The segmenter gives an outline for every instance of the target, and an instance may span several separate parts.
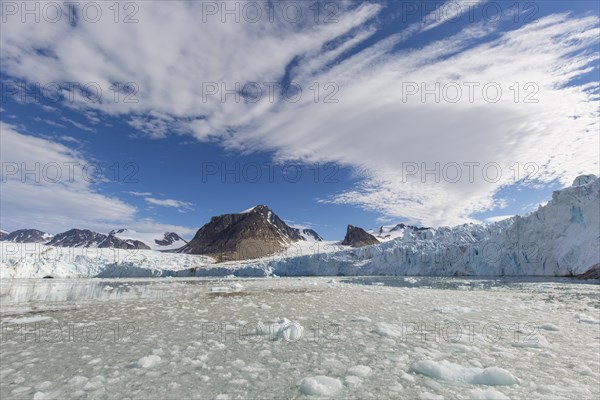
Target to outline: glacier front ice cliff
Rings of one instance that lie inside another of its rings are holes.
[[[40,278],[46,276],[69,278],[82,277],[147,277],[170,276],[242,276],[389,275],[472,276],[571,276],[583,273],[600,263],[600,180],[591,174],[576,178],[572,186],[555,192],[549,202],[526,216],[518,216],[488,225],[467,224],[450,228],[446,227],[418,232],[406,230],[403,236],[390,241],[361,248],[349,248],[325,242],[310,243],[310,247],[289,248],[286,253],[260,259],[216,264],[211,257],[143,250],[55,248],[38,244],[1,243],[0,278]]]

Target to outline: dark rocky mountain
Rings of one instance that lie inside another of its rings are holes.
[[[0,230],[0,241],[6,240],[4,239],[8,236],[9,232],[2,230]]]
[[[47,244],[51,246],[64,247],[96,247],[105,240],[107,236],[105,235],[88,230],[72,229],[58,234]]]
[[[8,241],[22,243],[45,243],[52,239],[53,235],[39,230],[33,229],[20,229],[7,234],[1,239],[4,241]]]
[[[575,276],[576,279],[580,279],[584,280],[591,279],[600,279],[600,264],[596,264],[593,266],[584,273]]]
[[[301,230],[302,234],[306,240],[321,241],[323,240],[321,236],[315,231],[311,229],[306,228]]]
[[[379,243],[378,239],[361,228],[350,225],[348,225],[346,234],[344,239],[341,244],[353,247],[361,247]]]
[[[47,244],[51,246],[64,247],[88,247],[109,248],[132,249],[150,249],[150,247],[140,241],[134,240],[122,240],[111,234],[107,235],[102,234],[88,230],[72,229],[71,230],[58,234],[49,242]]]
[[[124,240],[112,235],[105,235],[106,239],[100,243],[99,248],[109,248],[132,249],[143,249],[147,250],[151,249],[150,247],[141,241],[132,239]]]
[[[392,231],[398,231],[402,229],[408,228],[412,230],[413,231],[422,231],[432,229],[428,227],[419,227],[412,225],[406,225],[402,223],[400,223],[389,230]]]
[[[114,230],[110,231],[108,236],[114,236],[125,241],[139,241],[149,246],[153,250],[165,251],[168,250],[176,250],[187,244],[187,241],[177,234],[173,232],[159,233],[152,232],[150,233],[141,233],[131,229],[125,228]]]
[[[166,232],[163,239],[155,239],[154,241],[156,245],[164,247],[171,246],[176,243],[178,242],[182,244],[187,244],[188,242],[177,234],[173,232]]]
[[[247,211],[237,214],[228,214],[212,217],[209,223],[200,228],[192,240],[176,252],[208,255],[216,258],[220,262],[259,258],[273,254],[286,249],[292,243],[305,240],[310,237],[314,240],[321,240],[319,235],[309,229],[300,230],[289,226],[265,205],[259,205]]]

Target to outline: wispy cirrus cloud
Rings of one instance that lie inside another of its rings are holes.
[[[143,197],[152,196],[152,193],[150,192],[142,192],[132,191],[128,191],[127,193],[132,195],[137,196]]]
[[[344,3],[337,24],[291,24],[281,20],[261,24],[209,22],[198,25],[199,6],[194,2],[170,2],[168,19],[159,2],[147,2],[141,8],[140,23],[131,25],[110,23],[44,26],[35,30],[23,24],[9,28],[3,38],[3,70],[24,80],[58,80],[93,81],[105,86],[113,82],[135,81],[140,87],[138,103],[108,102],[78,105],[125,117],[133,127],[155,139],[181,133],[203,140],[213,139],[229,149],[241,151],[273,151],[278,159],[311,162],[334,162],[354,169],[363,180],[354,188],[321,201],[353,205],[391,217],[402,217],[429,225],[453,224],[473,221],[472,214],[499,207],[498,190],[526,177],[545,183],[557,180],[566,186],[578,173],[598,172],[598,82],[577,84],[577,78],[597,70],[598,16],[550,15],[524,25],[476,23],[460,26],[451,34],[399,51],[399,45],[450,23],[455,13],[442,18],[427,16],[420,23],[408,25],[395,34],[372,41],[379,28],[381,5]],[[281,82],[284,78],[296,82],[308,92],[314,82],[337,84],[337,103],[316,102],[310,94],[295,102],[286,101],[280,96],[251,103],[205,96],[204,83]],[[155,205],[185,209],[187,203],[153,198]],[[441,174],[458,164],[462,178],[454,182]],[[435,86],[463,89],[458,99],[450,99],[454,92],[441,93]],[[481,90],[489,85],[503,93],[497,101]],[[432,94],[422,96],[422,88],[440,92],[440,102]],[[51,58],[30,49],[48,48]],[[489,176],[497,167],[501,173],[498,179]],[[475,87],[473,100],[469,91]]]
[[[193,211],[193,204],[191,203],[173,199],[159,199],[151,197],[146,197],[145,200],[148,204],[153,205],[165,207],[169,207],[174,208],[182,212]]]

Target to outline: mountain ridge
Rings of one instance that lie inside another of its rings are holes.
[[[212,217],[210,221],[201,227],[190,242],[176,252],[180,253],[209,255],[216,258],[219,262],[259,258],[271,255],[286,249],[290,244],[310,239],[317,241],[323,240],[314,230],[294,228],[288,225],[266,205],[258,205],[240,213],[224,214]]]
[[[251,260],[218,264],[210,257],[173,253],[123,251],[116,260],[113,251],[100,251],[92,257],[73,256],[73,252],[42,245],[38,247],[36,257],[23,257],[19,244],[11,244],[10,251],[6,251],[8,243],[0,244],[3,250],[0,262],[0,276],[16,278],[40,278],[47,275],[58,277],[114,277],[203,276],[221,277],[233,275],[243,277],[286,276],[372,276],[376,275],[427,276],[527,276],[580,277],[595,276],[600,260],[598,250],[600,242],[600,180],[580,179],[573,186],[554,191],[550,201],[533,212],[490,224],[467,224],[413,232],[407,229],[402,237],[374,245],[357,248],[337,246],[330,242],[320,243],[306,243],[294,254],[287,253]],[[430,237],[416,234],[424,232],[432,233]]]

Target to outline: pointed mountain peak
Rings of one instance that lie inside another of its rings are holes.
[[[344,239],[341,244],[344,245],[354,247],[361,247],[379,243],[379,240],[374,236],[370,234],[360,227],[356,227],[352,225],[348,225],[346,234]]]
[[[177,252],[210,255],[221,261],[235,261],[239,260],[261,258],[284,250],[294,242],[310,240],[321,240],[316,232],[303,232],[299,229],[289,226],[266,205],[258,205],[241,213],[235,214],[226,214],[212,217],[209,223],[200,228],[193,239]]]

